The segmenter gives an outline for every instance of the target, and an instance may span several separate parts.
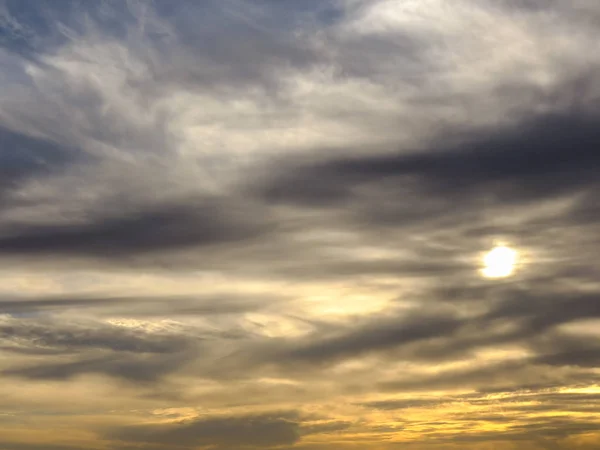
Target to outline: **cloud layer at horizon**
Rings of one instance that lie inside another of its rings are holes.
[[[0,0],[0,415],[0,447],[9,450],[209,450],[258,449],[305,450],[593,449],[600,445],[600,236],[600,8],[587,1],[489,0],[364,0],[284,1],[260,0],[152,1]],[[494,280],[480,277],[481,256],[499,241],[518,249],[521,263],[512,277]]]

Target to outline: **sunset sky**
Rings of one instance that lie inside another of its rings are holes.
[[[0,450],[596,450],[600,446],[600,1],[589,0],[0,0]]]

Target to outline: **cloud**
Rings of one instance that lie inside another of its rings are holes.
[[[60,169],[67,165],[76,163],[80,156],[74,149],[65,148],[58,144],[45,140],[23,134],[0,127],[0,175],[2,179],[0,187],[3,198],[13,188],[25,179],[46,174]]]
[[[185,448],[207,445],[212,445],[221,448],[267,448],[295,444],[299,439],[299,425],[294,414],[266,414],[262,415],[233,416],[200,418],[186,422],[170,424],[133,426],[114,430],[108,436],[116,440],[181,446]]]
[[[35,450],[39,449],[40,444],[36,443],[31,443],[31,444],[19,442],[15,442],[5,441],[0,443],[6,450]],[[48,444],[50,445],[44,444],[44,448],[46,448],[49,450],[74,450],[76,447],[65,445],[67,446]],[[89,449],[94,448],[92,447],[88,447]]]
[[[121,354],[111,354],[94,358],[81,359],[70,362],[50,362],[30,366],[11,368],[1,372],[6,377],[15,377],[32,380],[44,380],[67,381],[79,376],[87,374],[98,374],[105,375],[133,383],[156,383],[169,374],[178,370],[186,363],[190,356],[188,352],[179,352],[171,354],[129,356]]]
[[[586,337],[575,332],[565,333],[558,331],[565,325],[579,326],[581,322],[595,318],[596,292],[581,293],[577,296],[556,289],[552,294],[543,294],[543,288],[533,283],[522,289],[510,289],[498,292],[493,288],[484,291],[475,286],[472,293],[463,285],[460,297],[467,299],[472,295],[477,296],[478,305],[468,300],[464,306],[473,310],[460,313],[460,306],[440,293],[425,291],[422,295],[427,298],[426,307],[418,304],[370,316],[361,320],[350,319],[321,328],[317,327],[310,333],[287,339],[280,339],[269,345],[258,343],[254,350],[258,361],[267,360],[278,366],[297,370],[301,367],[337,366],[345,361],[375,356],[382,362],[389,359],[415,363],[439,363],[474,357],[478,352],[515,345],[532,354],[528,357],[522,356],[508,366],[529,371],[529,366],[556,364],[560,366],[580,365],[587,360],[590,367],[595,367],[596,337]],[[477,380],[491,382],[492,372],[504,373],[503,364],[486,369],[474,363],[473,367],[455,377],[448,373],[452,380],[470,383],[468,374],[473,374]],[[415,385],[427,386],[426,379],[417,373],[414,378]],[[539,297],[531,295],[539,290]],[[480,369],[484,370],[484,374],[478,375]]]
[[[377,320],[336,336],[328,337],[312,342],[303,343],[297,348],[290,349],[286,356],[291,360],[305,360],[313,362],[333,362],[337,360],[361,355],[370,351],[383,350],[391,347],[404,345],[438,336],[450,336],[458,327],[461,323],[453,318],[443,317],[420,317],[416,316],[406,318],[404,323],[397,320],[388,320],[387,324],[381,320]]]
[[[5,344],[12,343],[44,348],[57,348],[72,351],[88,348],[96,348],[124,352],[147,353],[169,353],[181,350],[189,344],[187,340],[181,337],[162,334],[155,334],[145,333],[138,329],[129,329],[108,324],[98,323],[71,324],[67,327],[61,324],[40,320],[3,318],[0,322],[0,334],[3,338]]]
[[[120,257],[138,253],[193,246],[209,245],[248,239],[260,233],[261,225],[253,219],[239,215],[235,218],[236,211],[226,211],[212,204],[190,205],[170,205],[166,207],[122,217],[99,219],[93,223],[21,227],[18,232],[0,237],[0,252],[10,254],[57,254],[64,253]]]
[[[597,117],[575,112],[537,118],[508,130],[494,131],[485,136],[470,136],[467,142],[461,141],[457,144],[434,143],[427,151],[348,158],[328,162],[320,165],[292,170],[266,187],[265,195],[269,200],[316,207],[320,206],[350,205],[367,214],[371,224],[376,225],[388,217],[395,225],[433,218],[456,212],[464,213],[470,207],[494,208],[504,204],[538,201],[592,188],[595,184],[598,161],[594,148],[600,137],[597,132]],[[378,217],[375,210],[367,209],[365,203],[375,196],[413,198],[405,204],[396,205],[396,209]],[[456,201],[462,201],[461,211],[455,210]],[[417,200],[421,201],[422,207],[418,209]]]
[[[363,406],[371,408],[379,409],[384,410],[400,410],[409,408],[433,406],[441,404],[439,399],[426,399],[412,398],[414,399],[390,400],[385,400],[369,402],[364,403]]]
[[[178,296],[152,297],[114,296],[94,296],[90,295],[54,297],[0,299],[0,313],[18,316],[29,315],[38,315],[44,313],[62,313],[92,309],[95,316],[143,317],[159,317],[168,314],[172,316],[213,316],[257,312],[272,307],[284,300],[289,300],[283,295],[241,295],[233,292],[212,295]]]
[[[73,442],[74,448],[288,448],[468,448],[594,448],[599,355],[597,326],[599,185],[598,78],[598,7],[586,1],[462,1],[344,0],[293,2],[219,0],[202,2],[106,1],[96,3],[0,0],[0,311],[1,365],[0,420],[6,417],[8,448]],[[482,279],[478,271],[483,253],[500,241],[517,249],[520,263],[511,279]],[[78,398],[89,404],[82,415]]]
[[[15,358],[11,364],[3,365],[2,375],[6,377],[15,377],[34,380],[68,380],[84,374],[102,374],[128,381],[144,383],[156,382],[163,377],[178,370],[196,355],[202,340],[200,336],[186,335],[176,328],[154,329],[142,326],[124,326],[114,323],[75,317],[59,316],[51,319],[40,317],[15,318],[4,316],[0,321],[0,334],[3,338],[2,352],[11,352]],[[36,356],[30,360],[24,359],[29,355]]]

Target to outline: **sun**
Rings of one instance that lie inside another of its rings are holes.
[[[502,278],[510,276],[514,273],[516,264],[518,259],[518,251],[504,245],[498,245],[483,256],[483,267],[481,271],[482,275],[487,278]]]

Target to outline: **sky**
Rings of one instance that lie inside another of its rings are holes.
[[[600,2],[583,0],[0,0],[0,449],[7,450],[590,450],[600,448],[600,26]]]

